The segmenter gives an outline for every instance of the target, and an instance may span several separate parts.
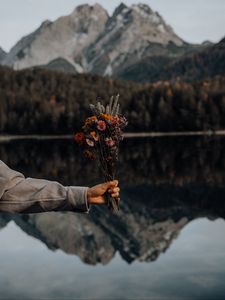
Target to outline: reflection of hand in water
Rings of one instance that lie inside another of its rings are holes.
[[[104,194],[107,192],[114,198],[119,198],[119,193],[120,189],[118,186],[118,181],[116,180],[112,181],[111,181],[96,185],[96,186],[89,188],[87,192],[88,202],[90,204],[100,205],[103,204],[107,204],[107,201]]]

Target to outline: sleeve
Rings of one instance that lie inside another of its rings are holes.
[[[4,162],[0,160],[0,211],[14,213],[36,213],[52,211],[72,211],[82,213],[89,213],[90,207],[87,200],[87,193],[88,187],[70,186],[64,186],[58,182],[41,179],[37,179],[29,177],[25,178],[23,174],[13,170],[7,166]]]

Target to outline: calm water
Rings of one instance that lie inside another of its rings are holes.
[[[122,200],[120,213],[116,216],[109,213],[106,208],[93,208],[89,215],[70,213],[50,213],[23,215],[0,214],[0,299],[160,299],[225,299],[225,138],[195,138],[187,137],[183,138],[132,139],[124,141],[121,150],[118,176],[122,190],[121,196]],[[96,164],[82,160],[81,154],[72,141],[59,140],[43,141],[27,141],[16,141],[0,144],[0,158],[12,167],[22,172],[27,176],[59,181],[66,185],[90,185],[101,181],[101,175]]]

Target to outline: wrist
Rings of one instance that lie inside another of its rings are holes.
[[[92,204],[91,197],[90,187],[89,189],[88,187],[87,194],[87,200],[88,204]]]

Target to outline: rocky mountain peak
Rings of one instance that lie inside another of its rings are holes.
[[[13,66],[16,69],[21,69],[33,66],[47,65],[52,61],[61,58],[65,60],[74,67],[77,72],[84,72],[83,65],[85,64],[85,60],[82,54],[83,50],[92,43],[104,28],[109,17],[106,10],[98,4],[91,6],[86,4],[76,7],[70,15],[61,17],[53,22],[47,20],[42,23],[38,30],[23,38],[15,45],[6,58],[3,63]]]
[[[12,66],[16,69],[21,69],[36,66],[50,65],[56,67],[58,63],[69,65],[71,69],[78,73],[89,72],[106,75],[118,74],[118,69],[124,68],[144,57],[159,54],[160,51],[164,51],[163,54],[167,54],[167,47],[171,42],[175,47],[179,47],[183,45],[183,40],[178,37],[158,13],[153,11],[147,4],[135,4],[129,7],[122,2],[115,10],[111,18],[101,5],[97,4],[92,5],[86,4],[81,5],[75,8],[71,14],[67,16],[63,16],[52,22],[48,20],[44,21],[38,29],[27,36],[23,37],[11,50],[7,56],[3,59],[2,63],[8,65]]]
[[[130,9],[126,6],[128,5],[126,5],[122,2],[115,10],[112,17],[114,16],[114,17],[124,12],[129,10]]]
[[[115,74],[121,66],[126,67],[131,63],[139,60],[143,57],[151,55],[154,55],[160,51],[160,46],[165,49],[171,43],[178,47],[183,45],[183,40],[174,33],[171,27],[167,25],[163,19],[158,13],[153,11],[147,4],[135,4],[128,8],[125,4],[121,3],[116,9],[114,13],[107,23],[105,29],[98,38],[95,44],[90,47],[87,51],[88,67],[88,71],[90,71],[98,74],[109,75]]]
[[[102,14],[108,16],[108,15],[107,11],[99,4],[97,3],[93,5],[85,4],[77,6],[72,13],[71,16],[75,16],[81,18],[85,15],[89,17],[91,13],[92,16],[93,14],[100,15]]]
[[[149,15],[154,14],[153,10],[146,4],[140,3],[138,4],[133,4],[131,7],[131,8],[144,17],[148,17]]]

